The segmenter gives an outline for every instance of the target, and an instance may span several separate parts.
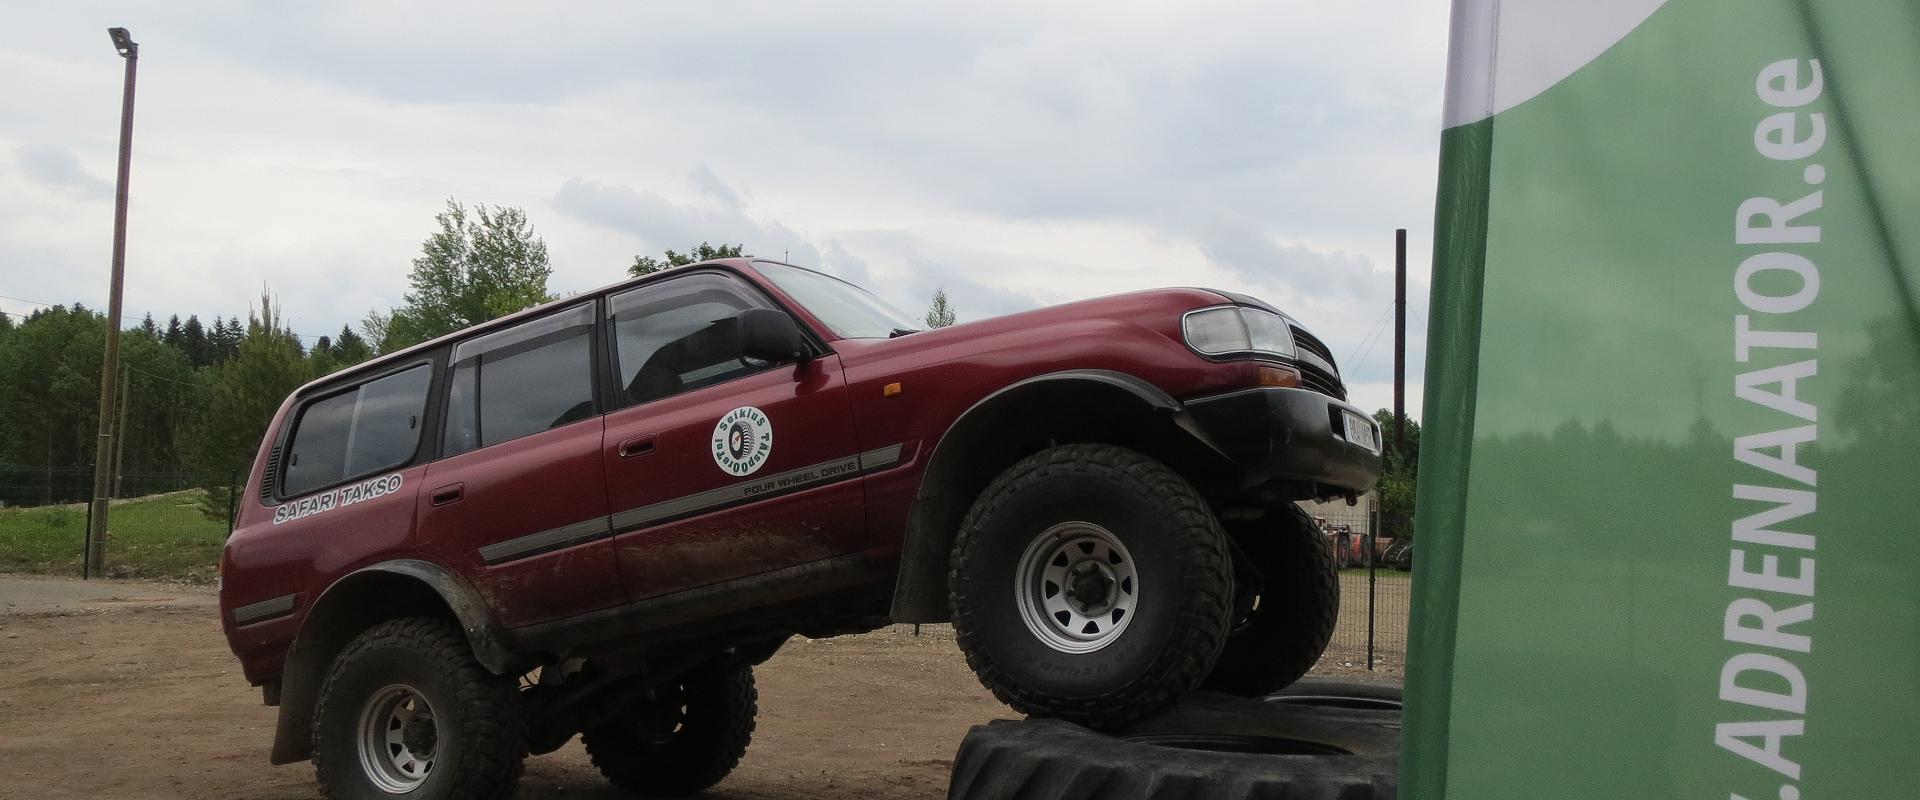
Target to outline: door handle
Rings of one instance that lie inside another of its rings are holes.
[[[655,447],[656,438],[655,434],[646,434],[623,441],[619,446],[618,454],[621,459],[631,458],[651,453]]]
[[[464,483],[457,483],[446,486],[440,487],[432,491],[430,495],[430,503],[434,506],[446,505],[460,500],[463,495]]]

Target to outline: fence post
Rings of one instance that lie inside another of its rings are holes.
[[[83,534],[82,560],[83,580],[91,580],[91,561],[92,551],[89,534]],[[91,523],[93,511],[93,505],[90,497],[87,504],[86,529],[89,533],[92,529]]]
[[[237,507],[238,479],[236,470],[230,470],[228,485],[229,492],[228,515],[228,526],[227,537],[230,538],[235,526],[235,518]]]
[[[1374,670],[1376,625],[1375,624],[1376,567],[1375,547],[1380,529],[1381,515],[1378,507],[1370,505],[1366,547],[1368,575],[1368,585],[1367,670]]]

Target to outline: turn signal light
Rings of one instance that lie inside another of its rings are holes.
[[[893,397],[899,395],[904,391],[901,383],[895,382],[887,384],[883,387],[883,397]]]
[[[1297,371],[1282,367],[1261,365],[1257,369],[1257,384],[1262,387],[1298,388],[1300,384],[1300,377]]]

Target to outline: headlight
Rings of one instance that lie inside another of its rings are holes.
[[[1268,354],[1288,358],[1295,357],[1295,350],[1287,319],[1263,310],[1240,306],[1221,306],[1190,312],[1183,318],[1183,331],[1187,344],[1196,351],[1206,355],[1219,356],[1234,354]]]

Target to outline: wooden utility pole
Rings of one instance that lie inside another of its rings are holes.
[[[113,486],[112,497],[117,498],[122,497],[124,492],[124,454],[127,440],[126,429],[128,409],[130,405],[129,384],[129,368],[123,364],[120,379],[118,418],[114,430],[114,442],[115,452],[113,466]]]
[[[123,294],[127,206],[138,47],[125,28],[110,28],[109,33],[117,51],[125,62],[110,288],[105,350],[102,368],[100,400],[97,419],[97,440],[94,467],[95,476],[88,529],[88,539],[83,575],[103,572],[112,466],[115,405],[114,376],[120,370],[118,364]]]
[[[1394,452],[1397,459],[1405,459],[1405,355],[1406,333],[1406,280],[1407,270],[1406,247],[1407,229],[1396,229],[1395,331],[1394,340]]]

